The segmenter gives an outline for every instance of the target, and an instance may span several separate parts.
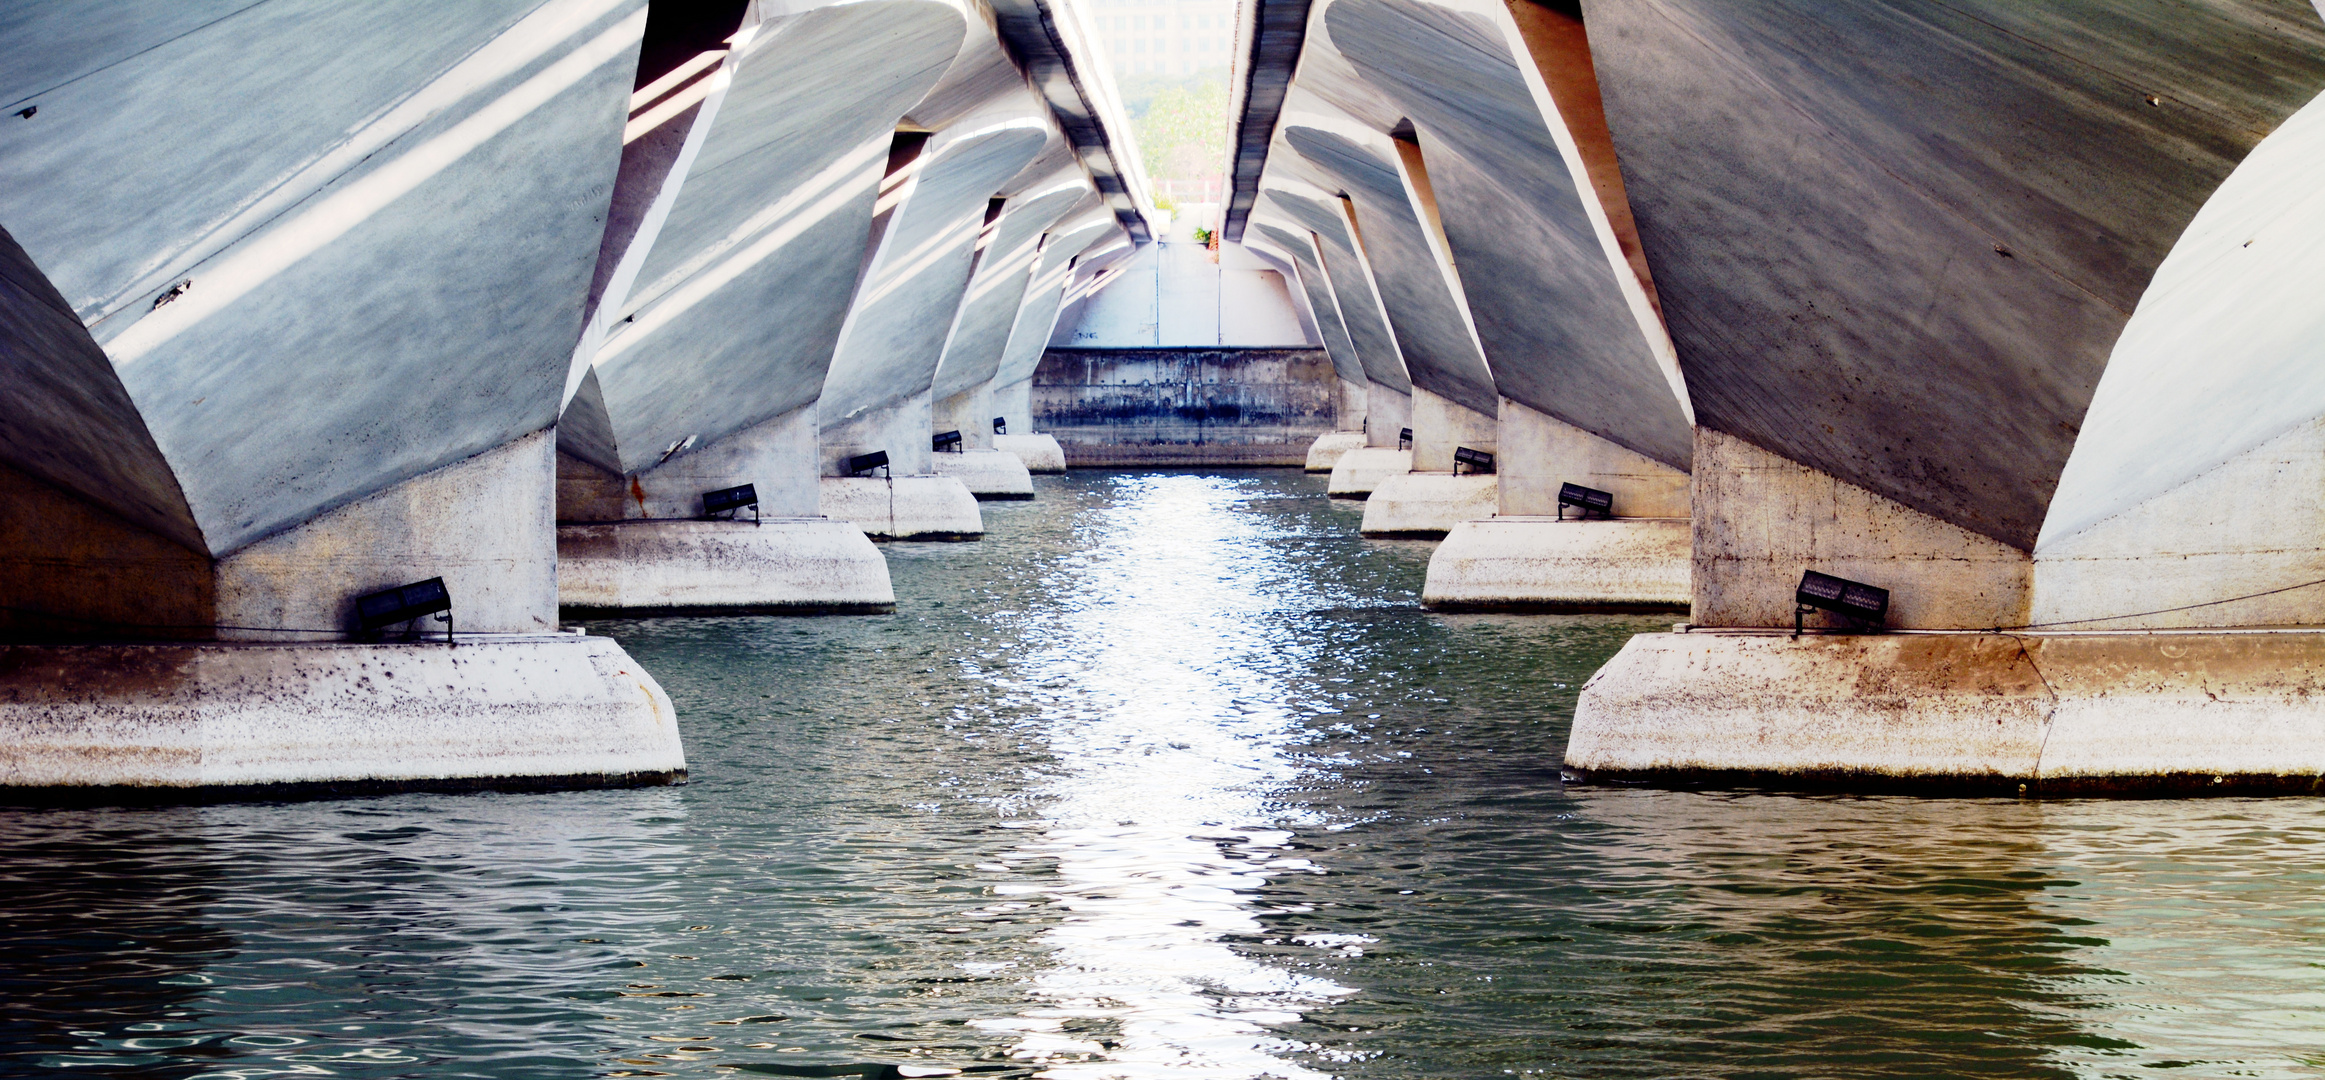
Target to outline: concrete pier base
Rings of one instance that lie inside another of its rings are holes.
[[[1460,522],[1495,516],[1498,500],[1497,478],[1492,475],[1455,475],[1444,472],[1417,472],[1390,476],[1381,481],[1368,498],[1360,531],[1368,537],[1431,539],[1443,538]]]
[[[1560,520],[1549,517],[1497,517],[1456,523],[1432,555],[1422,593],[1424,606],[1440,610],[1687,611],[1691,600],[1691,524],[1685,519]],[[1381,497],[1378,493],[1367,508],[1367,522]]]
[[[657,683],[610,639],[569,634],[462,636],[458,644],[190,643],[117,645],[0,646],[0,800],[276,798],[405,790],[592,787],[661,784],[683,779],[687,768],[671,703]]]
[[[2082,632],[2075,634],[1936,632],[1791,637],[1788,631],[1700,631],[1636,636],[1583,689],[1565,762],[1570,774],[1585,779],[1763,784],[1876,791],[1933,789],[1991,793],[2141,795],[2325,793],[2325,631]]]
[[[558,526],[558,605],[567,616],[770,613],[774,614],[873,613],[894,610],[895,599],[886,561],[861,528],[849,522],[820,518],[772,518],[757,524],[746,521],[642,521]]]
[[[1410,451],[1375,447],[1362,447],[1346,451],[1333,466],[1327,487],[1329,496],[1365,499],[1388,477],[1408,473],[1411,468],[1412,455]]]
[[[1319,435],[1311,445],[1306,456],[1305,471],[1311,473],[1330,473],[1344,453],[1366,446],[1366,436],[1361,432],[1334,431]]]
[[[1034,495],[1029,469],[1022,460],[1013,453],[1001,450],[971,449],[960,451],[931,454],[932,471],[941,476],[948,476],[958,480],[979,500],[1031,500]]]
[[[955,541],[980,539],[984,531],[977,499],[960,480],[947,476],[902,476],[891,479],[876,477],[824,477],[819,481],[820,507],[823,516],[853,523],[869,537],[882,540]]]
[[[1009,452],[1018,456],[1029,472],[1048,474],[1067,472],[1067,464],[1062,447],[1054,437],[1044,432],[1024,435],[997,434],[992,437],[994,449]]]

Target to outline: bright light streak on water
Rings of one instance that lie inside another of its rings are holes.
[[[1003,895],[1045,895],[1064,915],[1041,939],[1054,950],[1051,966],[1033,981],[1046,1006],[978,1027],[1024,1032],[1013,1057],[1038,1062],[1083,1059],[1049,1070],[1055,1077],[1174,1076],[1236,1078],[1272,1074],[1300,1080],[1325,1075],[1288,1065],[1277,1056],[1291,1047],[1269,1031],[1349,988],[1245,959],[1228,946],[1228,936],[1258,934],[1257,894],[1272,876],[1311,869],[1282,850],[1289,835],[1268,796],[1302,771],[1290,750],[1304,737],[1302,711],[1273,664],[1314,651],[1273,618],[1289,601],[1249,568],[1268,566],[1280,529],[1235,507],[1233,483],[1203,476],[1142,477],[1136,496],[1099,511],[1078,533],[1087,555],[1060,571],[1059,593],[1085,599],[1062,608],[1033,637],[1050,642],[1030,659],[1028,678],[1071,689],[1044,717],[1059,772],[1039,789],[1044,822],[1027,852],[1055,862],[1058,882],[1003,887]]]
[[[2313,799],[2050,803],[1565,788],[1555,770],[1577,688],[1648,617],[1432,616],[1414,605],[1429,545],[1356,539],[1357,506],[1324,501],[1321,477],[1086,473],[1039,480],[1039,502],[985,506],[991,533],[981,543],[887,546],[901,602],[894,616],[650,620],[601,624],[656,673],[679,705],[695,781],[681,788],[520,796],[413,796],[283,805],[0,813],[0,1076],[276,1077],[963,1076],[968,1080],[1257,1077],[1428,1080],[1445,1077],[2325,1076],[2325,805]]]

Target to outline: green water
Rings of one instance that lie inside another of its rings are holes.
[[[922,1075],[1101,1077],[2325,1076],[2325,816],[2314,799],[2117,802],[1823,798],[1562,786],[1556,766],[1578,687],[1648,617],[1432,616],[1415,604],[1430,545],[1356,539],[1359,506],[1324,499],[1321,480],[1284,471],[1203,476],[1102,472],[1041,479],[1038,502],[987,504],[984,542],[888,546],[899,610],[881,617],[598,622],[659,677],[679,707],[694,780],[681,788],[541,795],[413,796],[302,804],[0,813],[0,1074],[183,1077]]]

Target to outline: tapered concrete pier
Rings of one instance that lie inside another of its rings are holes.
[[[1305,471],[1309,473],[1330,473],[1341,457],[1349,451],[1366,446],[1366,435],[1362,432],[1336,431],[1319,435],[1311,445],[1306,456]]]
[[[1045,433],[1024,435],[998,434],[992,437],[994,449],[1008,452],[1017,456],[1029,473],[1040,474],[1060,474],[1066,472],[1068,467],[1062,447],[1053,436]]]
[[[1456,523],[1431,555],[1422,594],[1423,605],[1437,610],[1686,611],[1691,601],[1689,523],[1684,519],[1561,520],[1548,517],[1496,517]]]
[[[1374,447],[1365,447],[1346,451],[1334,465],[1327,486],[1329,496],[1342,498],[1365,499],[1389,478],[1410,472],[1412,458],[1411,451]]]
[[[1022,459],[1012,452],[995,449],[970,449],[957,452],[931,454],[930,459],[934,474],[957,479],[977,500],[1029,500],[1035,497],[1030,471]]]
[[[559,605],[567,617],[697,614],[851,614],[893,611],[895,600],[886,561],[861,527],[849,521],[815,517],[733,521],[644,521],[562,526],[558,529]]]
[[[2325,649],[2325,631],[1819,634],[1710,630],[1637,636],[1583,688],[1565,760],[1568,772],[1585,779],[2047,795],[2325,794]]]
[[[1493,517],[1498,509],[1499,489],[1498,478],[1492,475],[1456,475],[1446,472],[1411,472],[1385,477],[1367,498],[1360,530],[1364,536],[1387,538],[1442,539],[1460,523]]]

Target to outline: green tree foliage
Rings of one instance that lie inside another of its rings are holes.
[[[1155,88],[1142,109],[1133,104],[1131,126],[1148,174],[1156,179],[1193,180],[1223,175],[1226,158],[1226,126],[1227,94],[1224,80],[1214,73]]]

